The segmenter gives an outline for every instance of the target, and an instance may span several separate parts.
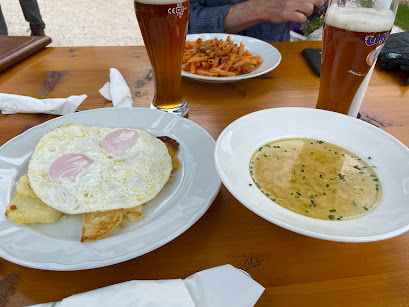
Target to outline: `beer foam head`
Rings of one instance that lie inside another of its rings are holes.
[[[135,0],[135,2],[143,3],[144,4],[161,5],[166,5],[173,4],[186,1],[187,0]]]
[[[331,26],[351,31],[362,32],[378,32],[389,31],[393,25],[395,17],[393,12],[389,9],[383,10],[377,10],[373,8],[340,7],[336,4],[332,4],[329,8],[325,18],[325,23]]]

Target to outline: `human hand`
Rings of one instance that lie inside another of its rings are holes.
[[[263,20],[271,23],[294,22],[302,23],[313,13],[314,9],[318,9],[324,4],[324,0],[248,0],[249,4],[263,16]]]

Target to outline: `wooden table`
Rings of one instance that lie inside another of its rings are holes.
[[[82,271],[56,272],[26,268],[0,259],[0,306],[19,306],[60,300],[70,295],[134,279],[159,279],[184,278],[198,271],[228,263],[247,271],[266,289],[256,306],[409,306],[409,233],[384,241],[358,244],[331,242],[307,237],[288,231],[262,219],[240,204],[223,186],[218,196],[206,214],[186,232],[165,246],[133,260],[102,268]],[[23,62],[0,74],[0,92],[32,96],[39,98],[66,97],[75,94],[88,94],[79,110],[112,106],[97,92],[109,78],[109,68],[114,67],[120,70],[131,89],[135,107],[148,107],[153,95],[152,73],[144,47],[82,47],[78,48],[48,48]],[[275,70],[261,77],[232,83],[212,84],[183,79],[184,94],[190,108],[188,118],[205,128],[215,139],[228,124],[247,113],[267,108],[295,106],[314,108],[318,93],[319,78],[314,75],[301,54],[302,49],[309,47],[320,48],[320,42],[274,43],[282,55],[282,62]],[[405,75],[375,69],[361,109],[362,119],[384,130],[409,147],[409,87],[403,87]],[[50,115],[18,115],[0,115],[0,145],[29,128],[52,118]]]

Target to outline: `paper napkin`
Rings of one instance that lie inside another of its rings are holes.
[[[262,286],[252,279],[248,274],[229,265],[226,265],[202,271],[183,279],[130,281],[71,296],[64,299],[60,302],[35,305],[31,307],[50,307],[85,306],[89,307],[118,306],[153,307],[224,307],[228,306],[243,307],[253,307],[265,289]]]
[[[127,84],[120,72],[114,68],[110,68],[110,81],[105,84],[99,91],[104,98],[113,102],[113,107],[132,107],[133,105],[132,97],[130,89]]]
[[[0,93],[0,109],[3,114],[26,113],[41,113],[59,115],[64,115],[75,112],[77,108],[87,97],[87,95],[73,96],[66,98],[58,98],[38,99],[31,97],[19,95]]]
[[[59,115],[64,115],[75,112],[78,107],[87,97],[87,95],[71,96],[67,98],[57,98],[37,99],[32,97],[12,94],[0,93],[0,109],[3,114],[26,113],[39,113]],[[110,81],[105,84],[99,91],[103,97],[113,102],[113,107],[132,107],[133,105],[131,91],[120,72],[114,68],[110,68]]]

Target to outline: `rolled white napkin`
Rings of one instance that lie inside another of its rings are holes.
[[[118,306],[149,307],[224,307],[228,306],[243,307],[249,307],[254,306],[264,290],[263,287],[246,274],[230,265],[225,265],[198,272],[185,279],[130,281],[74,295],[64,299],[60,302],[34,305],[31,307],[50,307],[85,306],[89,307]]]
[[[19,95],[0,93],[0,109],[3,114],[26,113],[41,113],[59,115],[64,115],[75,112],[78,107],[88,96],[84,94],[79,96],[74,95],[67,98],[58,98],[38,99],[31,97]]]
[[[228,306],[245,307],[254,306],[264,290],[262,286],[251,278],[247,273],[236,268],[230,265],[226,265],[204,270],[190,276],[185,279],[184,282],[189,291],[196,306],[205,307],[224,307]]]
[[[132,107],[133,105],[132,97],[130,89],[127,84],[120,72],[114,68],[110,68],[110,82],[107,82],[99,91],[104,98],[113,102],[113,107]]]

